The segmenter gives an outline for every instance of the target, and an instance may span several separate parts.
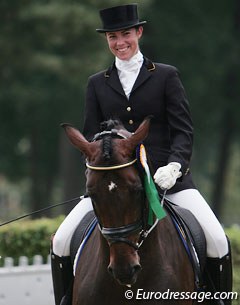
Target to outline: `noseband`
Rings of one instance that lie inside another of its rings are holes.
[[[132,247],[137,251],[146,237],[146,231],[142,228],[144,228],[144,223],[143,218],[139,220],[130,224],[118,227],[104,227],[99,224],[100,231],[105,238],[108,242],[110,246],[115,243],[122,242],[120,243],[125,243]],[[126,163],[110,166],[95,166],[91,165],[86,161],[86,167],[92,170],[100,171],[104,171],[115,170],[125,168],[130,166],[134,164],[137,160],[136,158]],[[126,139],[127,137],[121,133],[122,132],[115,129],[110,130],[112,131],[104,131],[95,135],[92,141],[96,141],[101,139],[105,136],[110,136],[114,138]],[[139,242],[135,243],[128,239],[127,237],[136,232],[140,232]]]
[[[133,233],[142,231],[142,229],[143,225],[142,220],[139,220],[134,223],[123,226],[111,228],[101,227],[100,225],[100,230],[102,234],[108,242],[110,246],[115,243],[122,242],[127,244],[134,248],[136,250],[140,249],[139,248],[139,244],[141,243],[135,243],[128,239],[127,238],[130,234],[134,234]]]

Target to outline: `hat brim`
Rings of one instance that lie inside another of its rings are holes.
[[[114,27],[116,28],[102,29],[96,29],[96,31],[100,33],[113,32],[117,31],[131,28],[142,25],[147,23],[147,21],[142,21],[140,22],[135,23],[133,24],[129,24],[124,26]]]

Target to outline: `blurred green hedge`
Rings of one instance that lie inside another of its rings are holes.
[[[51,236],[57,229],[60,224],[63,220],[65,216],[61,216],[53,219],[41,218],[43,219],[33,220],[21,221],[4,226],[0,228],[0,255],[2,258],[0,261],[0,266],[2,266],[4,257],[10,257],[14,258],[15,265],[16,263],[17,265],[19,256],[28,256],[30,263],[34,255],[39,254],[46,260],[49,253],[50,243]],[[234,269],[234,291],[240,292],[240,226],[232,226],[231,228],[227,228],[225,231],[231,241]]]
[[[233,291],[238,292],[238,296],[240,299],[240,227],[238,226],[232,226],[232,227],[225,230],[225,231],[231,242],[232,253],[233,263]],[[239,299],[235,301],[233,301],[233,305],[237,304],[239,305]]]
[[[64,216],[60,216],[53,219],[46,218],[42,218],[37,220],[29,220],[21,221],[14,223],[6,225],[0,228],[0,255],[2,258],[0,261],[0,266],[2,266],[5,257],[10,257],[14,258],[15,265],[19,264],[18,263],[18,258],[21,256],[27,256],[31,264],[33,256],[38,254],[43,256],[45,262],[49,253],[51,236],[57,229],[64,218]]]

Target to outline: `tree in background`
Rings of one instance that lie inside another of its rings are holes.
[[[69,3],[65,1],[27,1],[1,1],[1,34],[0,47],[1,51],[0,76],[1,129],[0,134],[1,142],[0,165],[1,173],[16,181],[23,179],[29,181],[31,191],[28,200],[31,204],[31,209],[37,209],[47,204],[52,196],[53,187],[56,183],[59,173],[59,160],[58,156],[60,131],[59,124],[63,121],[68,120],[81,127],[81,116],[83,105],[83,90],[89,71],[104,62],[103,53],[94,47],[96,38],[92,29],[95,25],[96,11],[89,5],[89,1],[73,1]],[[63,143],[60,149],[67,159],[71,160]],[[75,177],[70,183],[74,184],[79,178]],[[101,41],[97,43],[101,46]],[[65,177],[67,182],[69,177]]]
[[[1,108],[0,117],[1,122],[0,135],[1,148],[0,153],[0,174],[26,189],[26,195],[21,202],[29,209],[36,210],[46,205],[52,200],[70,199],[84,193],[84,169],[79,153],[74,150],[67,141],[59,127],[60,123],[68,121],[81,129],[82,123],[85,87],[89,75],[106,67],[111,60],[103,38],[94,31],[99,25],[98,9],[106,6],[121,4],[121,1],[87,0],[66,1],[62,0],[16,1],[8,1],[0,0],[1,19],[0,24],[1,29],[0,50],[0,104]]]

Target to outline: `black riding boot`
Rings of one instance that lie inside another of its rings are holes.
[[[56,255],[53,253],[51,253],[51,265],[52,273],[53,285],[55,300],[55,304],[58,305],[72,305],[72,300],[73,278],[73,269],[70,257],[60,257]]]
[[[232,292],[232,262],[231,257],[230,242],[229,244],[229,253],[221,259],[217,258],[207,258],[206,265],[206,273],[207,273],[206,277],[207,285],[209,289],[212,292]],[[233,302],[229,299],[225,299],[223,300],[215,301],[214,305],[216,304],[219,305],[231,305],[232,303]]]

